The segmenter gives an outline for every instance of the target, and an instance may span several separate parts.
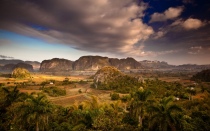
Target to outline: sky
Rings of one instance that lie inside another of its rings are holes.
[[[16,59],[36,61],[40,62],[46,59],[61,58],[72,60],[77,60],[80,56],[93,55],[106,56],[112,58],[119,58],[134,57],[137,61],[148,60],[154,60],[165,61],[172,65],[187,64],[210,64],[210,0],[0,0],[0,59]]]

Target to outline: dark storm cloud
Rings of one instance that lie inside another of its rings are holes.
[[[155,2],[154,7],[149,7],[152,5],[152,1],[145,3],[139,0],[82,0],[84,1],[76,0],[0,0],[0,29],[15,32],[24,35],[44,40],[50,43],[58,43],[70,45],[73,48],[93,52],[103,52],[135,57],[144,56],[161,56],[171,54],[182,55],[194,51],[191,47],[197,47],[201,46],[203,48],[199,52],[204,52],[204,54],[209,54],[210,44],[209,38],[210,30],[208,14],[209,4],[201,4],[198,0],[178,0],[179,2],[173,5],[174,2],[170,2],[169,7],[167,4],[167,0],[163,1],[161,0],[164,7],[164,9]],[[144,23],[143,20],[145,17],[149,18],[148,23]],[[153,8],[152,12],[146,12],[148,8]],[[202,15],[199,16],[198,9],[202,11]],[[155,10],[157,5],[158,11]],[[203,7],[199,7],[200,3]],[[144,15],[151,14],[148,16]]]
[[[144,16],[143,12],[148,6],[142,2],[137,5],[135,1],[131,0],[114,0],[116,1],[108,0],[99,0],[101,1],[89,0],[80,1],[74,0],[43,0],[2,0],[0,7],[0,28],[33,37],[43,39],[50,42],[68,44],[72,47],[77,49],[82,50],[97,52],[107,52],[126,53],[130,51],[136,43],[140,40],[144,40],[148,39],[151,34],[153,34],[153,28],[143,23],[141,19],[136,19],[132,21],[130,20],[137,17],[140,18]],[[37,28],[39,25],[39,29]]]
[[[159,34],[160,34],[158,38],[158,33],[154,35],[156,35],[156,37],[152,37],[155,39],[147,39],[149,40],[145,41],[145,45],[148,45],[145,47],[145,51],[151,51],[151,50],[155,52],[160,51],[170,50],[177,51],[176,55],[177,57],[181,57],[187,54],[196,54],[194,55],[200,54],[202,55],[201,60],[203,56],[204,57],[210,57],[209,49],[210,47],[210,26],[208,23],[206,26],[202,26],[198,29],[192,28],[191,30],[183,28],[182,24],[181,24],[174,26],[170,26],[161,30]]]

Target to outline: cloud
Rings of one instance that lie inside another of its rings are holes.
[[[156,32],[153,37],[154,39],[158,39],[164,36],[167,32],[168,31],[161,30],[157,32]]]
[[[125,54],[133,57],[143,57],[147,56],[151,57],[155,57],[163,55],[172,54],[176,53],[181,51],[181,49],[167,50],[160,51],[156,51],[146,50],[145,48],[145,44],[142,43],[138,46],[134,46],[129,49],[129,51],[124,54],[121,54],[123,57]]]
[[[151,15],[151,18],[150,23],[154,22],[158,22],[165,21],[170,19],[174,19],[180,16],[184,9],[182,6],[178,6],[180,7],[171,7],[162,13],[155,13]]]
[[[2,55],[0,55],[0,58],[6,59],[8,58],[11,59],[15,57],[13,57]]]
[[[138,5],[132,0],[102,0],[98,1],[92,0],[86,0],[82,1],[74,0],[52,0],[54,1],[48,0],[43,1],[41,0],[34,1],[28,0],[22,0],[22,3],[18,3],[17,1],[13,0],[8,0],[1,5],[0,17],[2,20],[0,23],[0,28],[35,38],[39,38],[52,43],[61,43],[69,45],[75,49],[88,51],[95,52],[106,52],[125,53],[127,52],[140,41],[143,41],[149,38],[154,32],[152,27],[144,23],[141,18],[144,16],[144,11],[148,8],[146,4],[142,2]],[[39,26],[44,28],[44,30],[40,30],[31,25]],[[132,19],[137,17],[141,19]]]
[[[181,19],[179,19],[174,22],[170,25],[170,27],[174,27],[178,28],[177,27],[182,29],[189,30],[193,30],[198,29],[210,23],[207,23],[209,22],[198,20],[200,19],[191,18],[189,18],[185,20]]]
[[[182,23],[182,25],[186,30],[197,29],[205,25],[205,22],[200,21],[202,20],[190,18],[186,20]]]
[[[194,46],[190,47],[190,48],[188,52],[188,54],[195,55],[200,54],[203,49],[203,47],[201,46]]]

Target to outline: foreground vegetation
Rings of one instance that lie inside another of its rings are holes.
[[[49,101],[46,93],[53,96],[56,91],[59,95],[66,94],[56,87],[47,88],[40,84],[40,88],[44,91],[41,93],[21,93],[18,89],[24,85],[16,86],[10,86],[0,85],[0,131],[19,130],[28,130],[32,131],[47,130],[51,131],[86,130],[104,130],[102,131],[119,130],[127,131],[134,130],[149,130],[164,131],[169,130],[176,131],[205,131],[210,130],[210,88],[208,83],[200,83],[196,85],[191,85],[185,86],[177,82],[166,82],[156,79],[152,80],[146,80],[142,82],[135,81],[133,88],[123,84],[122,82],[115,92],[110,95],[110,102],[102,102],[95,96],[91,96],[91,98],[80,103],[76,103],[66,107],[56,105]],[[57,84],[68,86],[75,83],[65,79],[64,81]],[[120,85],[122,90],[126,90],[127,93],[123,94],[119,94],[120,90]],[[83,84],[86,82],[82,81],[79,83]]]

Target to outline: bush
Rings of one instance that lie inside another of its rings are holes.
[[[82,90],[80,89],[77,91],[80,93],[82,93]]]
[[[121,101],[124,102],[128,102],[131,98],[131,96],[129,95],[125,95],[121,97]]]
[[[2,87],[6,85],[4,83],[0,83],[0,87]]]
[[[45,88],[41,87],[43,88],[39,88],[41,89],[50,96],[54,97],[61,96],[67,95],[66,94],[66,90],[58,88],[59,87],[52,86],[54,87],[49,87]]]
[[[119,100],[120,98],[120,97],[118,93],[114,93],[112,94],[111,95],[111,100]]]

